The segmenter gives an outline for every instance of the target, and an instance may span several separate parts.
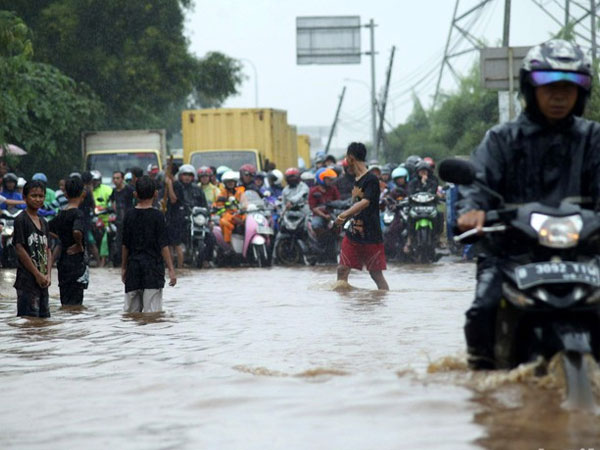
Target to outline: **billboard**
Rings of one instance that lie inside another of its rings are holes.
[[[297,64],[301,65],[316,64],[361,64],[361,33],[360,16],[321,16],[317,17],[296,17]]]

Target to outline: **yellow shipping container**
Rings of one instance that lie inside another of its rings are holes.
[[[297,137],[297,127],[294,125],[288,125],[288,145],[289,151],[288,149],[290,155],[296,155],[296,158],[284,167],[277,167],[284,173],[286,169],[292,167],[298,167],[298,160]]]
[[[297,135],[297,147],[298,157],[303,159],[305,164],[306,169],[311,167],[310,150],[310,135]]]
[[[203,109],[182,111],[182,127],[184,162],[192,164],[197,168],[203,165],[216,166],[225,165],[236,171],[242,165],[248,163],[255,165],[259,170],[264,170],[267,160],[273,162],[281,170],[297,164],[297,151],[295,146],[291,147],[286,111],[270,109]]]

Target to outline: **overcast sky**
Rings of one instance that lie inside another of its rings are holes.
[[[299,126],[329,126],[333,119],[339,96],[344,85],[348,88],[342,109],[340,127],[333,146],[344,148],[350,140],[370,141],[370,59],[364,55],[360,65],[297,66],[295,50],[296,43],[295,26],[297,16],[359,15],[363,24],[373,18],[377,25],[375,39],[377,53],[376,74],[378,91],[383,87],[391,46],[397,46],[391,84],[391,90],[387,119],[395,125],[403,121],[412,109],[411,88],[417,80],[426,77],[414,90],[426,106],[431,104],[439,67],[455,4],[454,0],[309,0],[298,1],[279,0],[196,0],[193,11],[188,12],[186,24],[192,52],[200,56],[209,51],[219,51],[242,60],[247,77],[241,89],[241,94],[228,100],[224,107],[255,107],[255,76],[250,61],[255,65],[257,73],[259,107],[286,109],[289,122]],[[547,39],[559,29],[531,0],[512,0],[511,46],[532,45]],[[471,26],[473,35],[485,38],[489,45],[498,45],[501,40],[504,0],[494,0]],[[456,61],[458,71],[466,72],[475,60],[473,56]],[[458,12],[465,12],[481,0],[461,0]],[[442,88],[449,90],[455,86],[450,73],[445,71]],[[542,0],[561,19],[564,15],[553,0]],[[362,39],[363,51],[367,51],[369,43],[368,29],[363,29]],[[467,26],[469,19],[461,23]]]

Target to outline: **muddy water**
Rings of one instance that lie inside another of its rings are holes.
[[[0,270],[0,448],[220,449],[224,448],[347,449],[600,449],[600,420],[592,414],[571,412],[561,408],[562,385],[557,375],[538,380],[528,368],[497,375],[474,374],[465,369],[462,334],[463,313],[470,301],[474,284],[472,265],[443,262],[430,267],[393,267],[386,273],[392,292],[378,293],[366,274],[351,275],[352,288],[334,285],[333,267],[188,271],[180,274],[178,285],[165,291],[165,313],[148,316],[122,314],[122,287],[117,270],[94,270],[83,310],[60,309],[56,285],[51,288],[52,319],[38,320],[15,318],[14,272]]]

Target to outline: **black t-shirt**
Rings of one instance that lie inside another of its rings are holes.
[[[382,236],[379,209],[380,186],[377,177],[371,173],[367,173],[355,181],[352,196],[353,203],[357,203],[363,199],[369,199],[369,206],[353,218],[348,229],[347,236],[354,241],[365,244],[382,243]]]
[[[49,229],[51,233],[58,235],[61,243],[61,253],[57,264],[59,285],[63,285],[68,283],[77,282],[87,285],[87,260],[85,252],[81,252],[71,255],[67,255],[67,249],[72,245],[76,243],[73,237],[73,231],[77,230],[83,233],[85,232],[85,220],[83,212],[77,208],[71,208],[60,211],[56,218],[50,222]],[[84,235],[81,242],[85,250],[86,240]]]
[[[85,230],[85,220],[83,212],[77,208],[73,208],[69,209],[61,210],[55,219],[50,222],[49,227],[49,231],[59,236],[62,248],[62,252],[66,254],[66,249],[74,244],[73,231],[77,230],[83,233]],[[82,239],[82,243],[85,247],[85,239]]]
[[[14,245],[21,244],[32,260],[37,269],[45,276],[48,272],[48,225],[46,221],[40,217],[41,230],[36,227],[29,215],[24,211],[17,216],[14,222]],[[41,289],[35,280],[35,276],[24,267],[18,259],[16,280],[14,286],[18,290],[34,289]]]
[[[123,220],[125,213],[134,207],[134,188],[128,184],[124,184],[126,185],[120,191],[115,188],[112,192],[110,198],[109,196],[109,201],[113,202],[116,214],[119,221]]]
[[[173,189],[174,193],[177,198],[176,203],[171,203],[168,193],[166,197],[167,205],[167,209],[166,216],[169,223],[171,224],[183,221],[185,218],[185,195],[182,183],[178,181],[173,181]]]
[[[129,251],[126,274],[125,288],[126,292],[141,289],[159,289],[164,287],[164,265],[162,255],[162,248],[168,245],[165,218],[161,212],[153,208],[142,209],[134,208],[126,213],[123,228],[123,244]]]
[[[94,211],[95,207],[95,203],[92,190],[86,187],[85,190],[86,194],[79,208],[83,213],[84,217],[84,221],[85,231],[91,230],[92,226],[92,218]]]

